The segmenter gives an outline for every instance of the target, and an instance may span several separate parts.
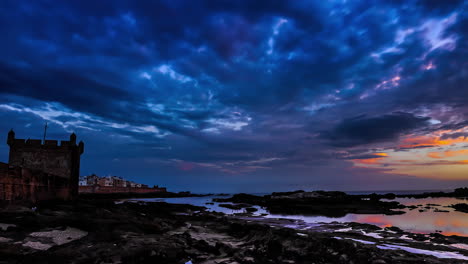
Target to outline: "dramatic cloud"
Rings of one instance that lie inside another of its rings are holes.
[[[152,1],[105,0],[96,2],[36,0],[17,1],[7,0],[1,4],[0,29],[3,33],[0,48],[0,112],[3,121],[0,127],[4,134],[13,127],[19,137],[41,138],[45,122],[49,123],[49,137],[66,138],[73,130],[86,144],[81,173],[115,174],[150,184],[167,185],[171,190],[216,191],[262,191],[301,188],[355,189],[370,188],[380,181],[396,188],[454,186],[460,182],[427,180],[435,176],[417,166],[432,163],[446,179],[463,180],[462,174],[468,131],[468,70],[468,18],[466,1],[354,1],[269,0],[209,1],[168,0]],[[0,144],[0,157],[7,159],[8,147]],[[415,165],[410,167],[405,160],[413,160]]]
[[[415,129],[428,125],[429,117],[418,117],[408,113],[395,113],[386,115],[378,117],[371,117],[361,116],[350,119],[346,119],[339,123],[331,132],[323,132],[322,137],[328,139],[332,145],[348,147],[357,145],[366,144],[395,139],[401,134],[410,132]]]

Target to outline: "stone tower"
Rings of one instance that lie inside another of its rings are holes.
[[[39,170],[49,174],[61,177],[68,181],[69,197],[72,198],[78,196],[78,188],[80,165],[80,157],[84,150],[84,143],[81,141],[76,145],[76,135],[72,133],[69,141],[61,141],[59,145],[57,140],[34,140],[16,139],[14,131],[12,129],[8,134],[7,144],[10,146],[9,159],[9,166],[16,166],[35,170]]]

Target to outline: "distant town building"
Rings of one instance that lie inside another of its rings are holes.
[[[86,182],[85,186],[90,186],[99,184],[98,183],[99,177],[97,175],[93,174],[85,177],[82,178],[84,178]]]
[[[79,186],[86,186],[87,185],[87,181],[86,181],[85,177],[80,177],[79,184]]]
[[[82,177],[80,179],[79,189],[80,193],[132,193],[130,192],[139,193],[164,192],[166,192],[166,188],[163,188],[156,185],[151,188],[147,185],[138,183],[131,181],[126,180],[121,177],[113,176],[108,176],[100,177],[93,174],[88,176]]]

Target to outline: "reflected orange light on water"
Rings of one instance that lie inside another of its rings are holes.
[[[395,226],[407,231],[415,233],[421,233],[425,234],[438,232],[442,231],[442,234],[447,235],[468,236],[468,223],[467,219],[468,215],[465,213],[454,211],[452,208],[446,207],[452,204],[466,202],[466,200],[453,198],[438,198],[416,199],[403,199],[396,199],[406,205],[424,205],[418,209],[411,210],[405,209],[406,213],[399,215],[353,215],[352,221],[376,225],[382,228]],[[432,207],[428,209],[423,208],[428,204],[438,204],[439,206]],[[436,211],[435,208],[442,210],[447,210],[450,212],[444,212]],[[419,210],[428,210],[421,212]]]

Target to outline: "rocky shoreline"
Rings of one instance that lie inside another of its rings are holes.
[[[299,221],[276,219],[265,219],[255,220],[248,216],[230,216],[219,213],[208,212],[201,207],[162,203],[128,202],[117,203],[108,199],[82,199],[71,203],[43,203],[32,209],[23,207],[11,207],[3,209],[0,215],[0,263],[201,263],[391,263],[463,263],[467,260],[451,258],[468,256],[468,250],[449,246],[468,242],[466,238],[453,236],[447,237],[437,234],[425,236],[407,233],[395,228],[382,229],[375,226],[352,223],[346,224],[332,224],[320,227],[320,230],[306,225],[302,228]],[[409,253],[403,246],[397,247],[398,243],[425,252],[444,252],[446,258],[440,258],[423,253],[419,254]],[[288,224],[297,226],[295,228],[287,228]],[[429,239],[430,243],[421,243]]]
[[[457,211],[464,212],[464,213],[468,213],[468,204],[466,203],[457,203],[459,204],[454,204],[450,206],[453,208]]]
[[[405,198],[414,198],[418,199],[425,198],[443,198],[441,197],[449,198],[447,197],[454,198],[461,198],[468,197],[468,187],[464,187],[460,188],[456,188],[454,191],[450,192],[426,192],[414,194],[396,194],[392,193],[382,194],[378,194],[372,193],[374,194],[360,195],[354,195],[356,196],[364,198],[382,199],[386,199]]]
[[[353,195],[349,195],[343,192],[335,192],[317,191],[311,192],[297,191],[295,192],[273,193],[270,195],[259,196],[247,194],[237,194],[229,198],[222,198],[212,199],[216,202],[229,202],[246,207],[257,205],[266,208],[270,213],[275,214],[306,215],[320,215],[332,217],[340,217],[350,213],[359,214],[384,214],[388,215],[401,214],[405,212],[397,209],[405,209],[407,207],[395,201],[380,201],[381,197],[372,198]]]
[[[165,192],[135,193],[129,192],[121,193],[117,192],[113,193],[80,193],[80,197],[88,200],[92,199],[97,200],[122,199],[137,198],[170,198],[193,197],[201,197],[213,195],[214,194],[195,194],[187,191],[185,192]]]

